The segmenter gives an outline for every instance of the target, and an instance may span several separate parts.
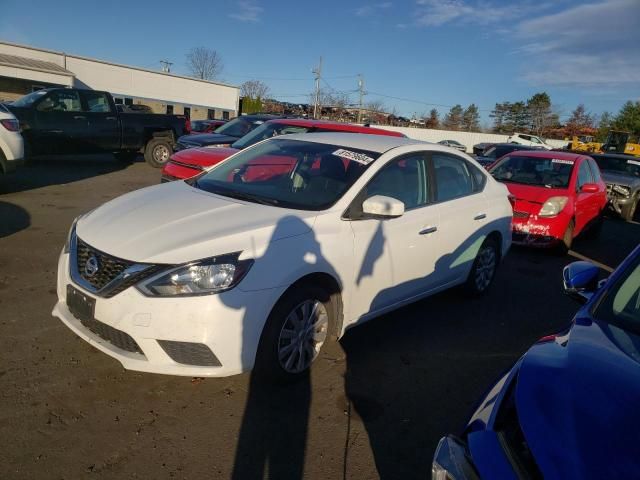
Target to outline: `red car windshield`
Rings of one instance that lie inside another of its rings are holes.
[[[574,164],[572,160],[523,156],[505,156],[488,170],[497,181],[552,188],[564,189],[568,188]]]
[[[242,151],[219,164],[203,176],[196,177],[192,183],[194,187],[216,194],[269,205],[304,210],[323,210],[335,204],[380,154],[373,152],[335,145],[307,141],[289,140],[285,137],[271,140],[257,146]]]
[[[288,125],[287,124],[274,122],[275,123],[265,123],[247,134],[232,144],[231,147],[238,149],[243,149],[265,139],[285,134],[302,133],[306,133],[309,129],[305,127]]]

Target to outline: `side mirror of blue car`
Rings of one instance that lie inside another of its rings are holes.
[[[566,266],[563,270],[563,276],[564,292],[571,297],[583,304],[587,302],[599,288],[598,275],[599,277],[599,268],[591,262],[581,261],[577,261]]]

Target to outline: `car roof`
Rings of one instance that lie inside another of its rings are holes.
[[[269,114],[250,114],[248,115],[241,115],[235,118],[237,118],[246,119],[250,121],[257,120],[266,120],[264,121],[275,119],[282,118],[281,116]]]
[[[504,143],[493,143],[489,145],[492,147],[512,147],[517,150],[534,150],[541,149],[541,147],[536,147],[514,143],[506,142],[502,142]]]
[[[292,134],[286,135],[286,139],[337,145],[344,147],[366,150],[379,153],[383,153],[391,149],[402,146],[411,145],[435,145],[431,143],[408,138],[391,136],[341,132],[317,132],[310,134]]]
[[[516,156],[525,156],[537,158],[554,159],[563,160],[576,161],[580,159],[585,159],[589,158],[588,156],[569,152],[558,151],[540,150],[519,150],[513,152],[507,155]]]
[[[591,153],[588,155],[594,158],[594,159],[599,158],[612,158],[624,160],[636,159],[636,160],[640,161],[640,157],[639,157],[632,155],[627,154],[607,153]]]
[[[312,127],[338,130],[346,132],[361,133],[375,133],[399,137],[404,137],[405,135],[399,132],[372,127],[368,127],[349,123],[321,120],[293,118],[281,118],[272,120],[267,123],[277,123],[287,125],[314,128]]]

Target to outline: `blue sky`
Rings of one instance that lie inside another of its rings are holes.
[[[548,92],[561,118],[566,118],[579,102],[592,112],[617,111],[626,100],[640,99],[640,0],[551,1],[435,0],[350,1],[326,0],[319,2],[268,0],[179,2],[160,0],[61,1],[1,0],[0,40],[19,43],[159,70],[161,58],[174,61],[172,72],[186,74],[185,54],[194,45],[216,48],[226,64],[220,79],[236,85],[250,79],[262,79],[280,100],[304,102],[313,88],[312,69],[323,55],[324,87],[346,92],[357,89],[357,73],[364,75],[367,101],[382,100],[389,111],[395,106],[401,115],[423,114],[436,105],[442,116],[454,103],[479,105],[485,123],[489,123],[488,114],[496,102],[525,100],[538,91]]]

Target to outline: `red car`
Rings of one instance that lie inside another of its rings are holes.
[[[162,182],[190,178],[201,173],[205,168],[215,165],[240,150],[271,137],[286,134],[320,132],[343,132],[406,137],[402,133],[375,128],[366,127],[345,123],[316,120],[300,119],[276,119],[268,121],[239,139],[229,147],[218,147],[214,146],[181,150],[173,154],[162,170]]]
[[[602,221],[602,213],[607,203],[606,186],[601,177],[599,168],[593,159],[587,156],[572,153],[545,151],[514,151],[499,159],[488,169],[495,179],[505,183],[514,198],[512,229],[513,242],[517,244],[545,247],[557,246],[564,251],[569,249],[574,238],[589,228],[599,228]]]

